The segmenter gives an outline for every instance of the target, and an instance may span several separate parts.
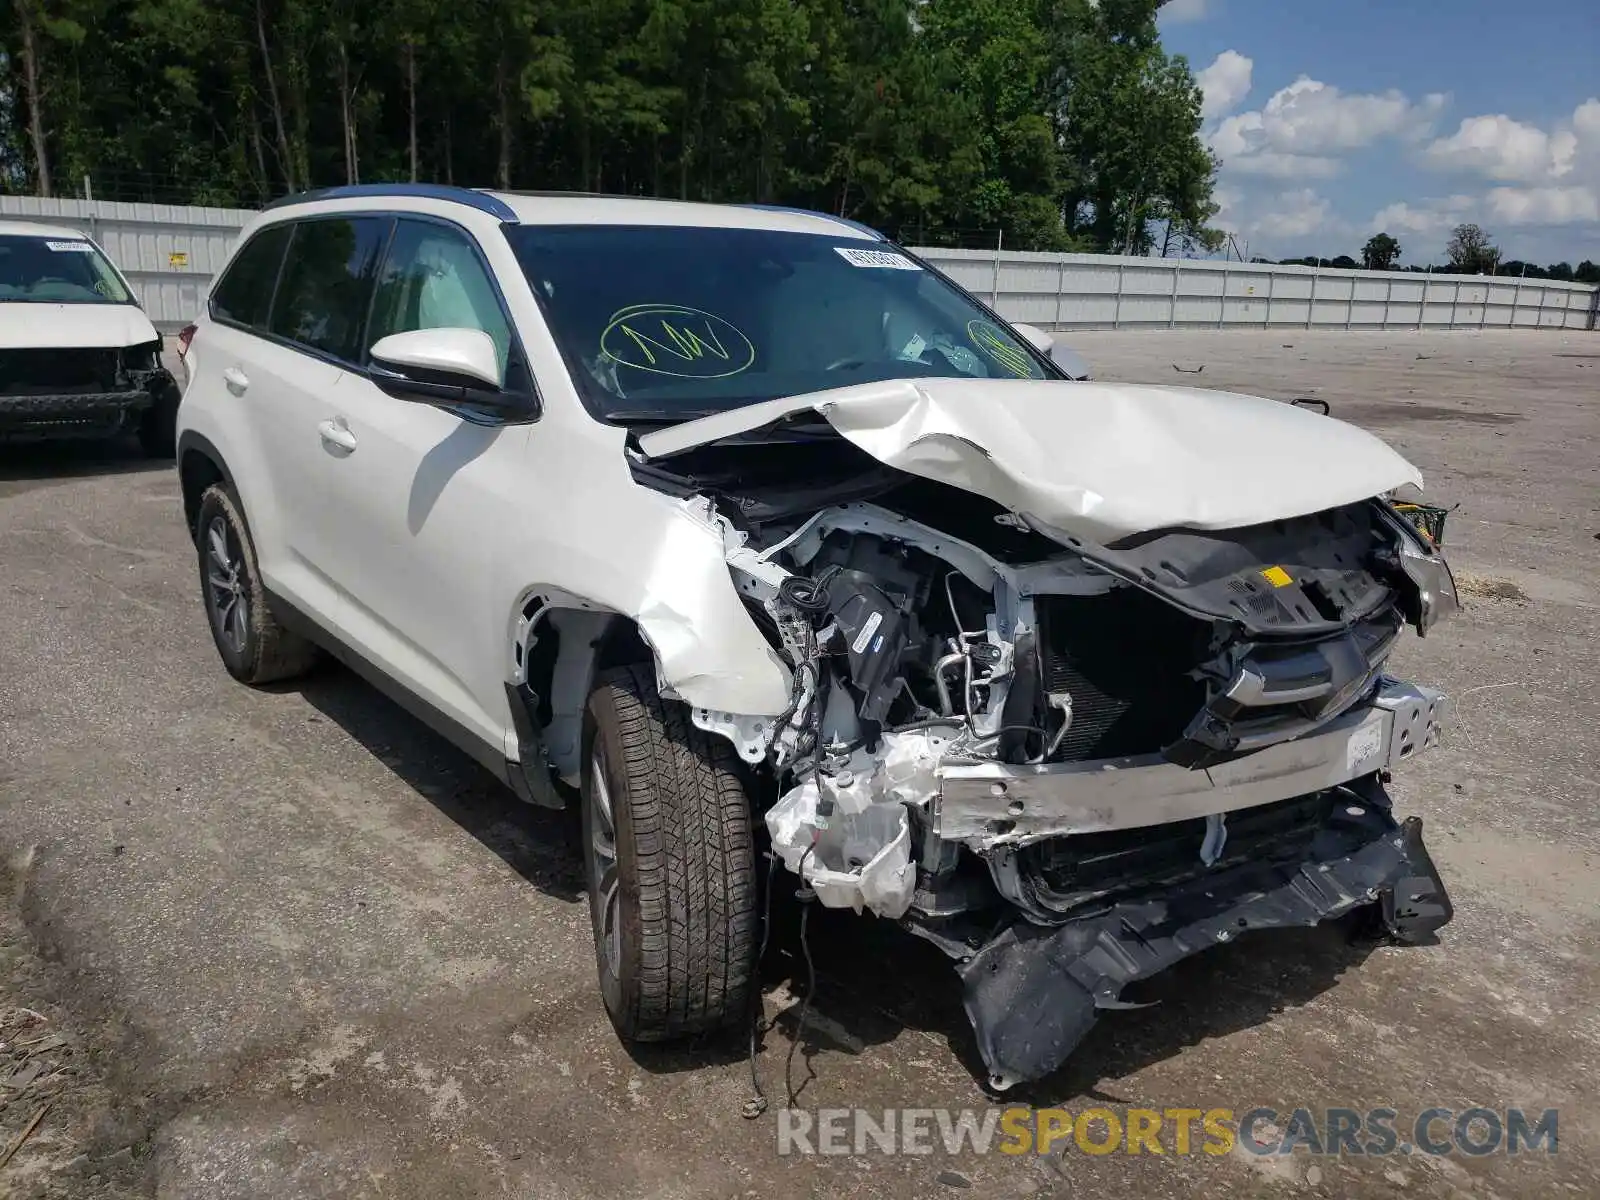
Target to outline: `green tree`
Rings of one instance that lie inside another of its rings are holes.
[[[1050,48],[1035,0],[931,0],[917,12],[935,69],[964,98],[973,129],[979,174],[961,193],[950,197],[949,215],[955,224],[1007,230],[1018,248],[1054,245],[1063,231],[1059,208],[1058,170],[1060,158],[1052,123],[1041,104],[1051,69]]]
[[[1493,273],[1500,259],[1500,251],[1492,245],[1490,234],[1474,223],[1464,223],[1455,228],[1447,245],[1447,250],[1451,270],[1458,273],[1473,274]]]
[[[1151,0],[398,0],[376,7],[349,0],[0,0],[0,189],[75,192],[88,175],[98,198],[252,206],[289,191],[360,180],[428,180],[475,185],[612,191],[819,207],[921,240],[948,241],[978,228],[1014,247],[1190,252],[1220,244],[1211,192],[1216,165],[1199,140],[1199,94],[1185,62],[1162,51]]]
[[[1401,255],[1401,243],[1386,232],[1380,232],[1369,238],[1362,250],[1362,264],[1367,270],[1393,270]]]
[[[1185,59],[1164,53],[1155,23],[1158,0],[1051,0],[1049,20],[1054,46],[1051,81],[1058,140],[1064,154],[1062,213],[1067,232],[1087,234],[1095,250],[1148,254],[1154,243],[1153,221],[1176,225],[1181,240],[1202,245],[1219,245],[1222,237],[1205,226],[1216,213],[1210,199],[1218,162],[1200,140],[1201,95]]]

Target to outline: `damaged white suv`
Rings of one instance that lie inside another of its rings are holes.
[[[230,672],[249,683],[288,677],[324,648],[366,674],[538,805],[580,800],[599,976],[609,1014],[624,1038],[667,1039],[745,1017],[758,924],[758,832],[825,903],[900,921],[952,955],[993,1086],[1039,1077],[1060,1063],[1129,982],[1254,928],[1312,924],[1372,903],[1395,935],[1416,940],[1447,922],[1451,908],[1413,820],[1397,823],[1383,786],[1390,768],[1435,742],[1445,698],[1383,670],[1406,624],[1423,633],[1457,604],[1438,548],[1386,498],[1419,473],[1380,441],[1355,427],[1267,399],[1192,389],[1073,382],[1052,360],[1049,335],[1006,322],[923,263],[865,228],[814,213],[638,200],[375,185],[293,198],[249,227],[194,333],[178,434],[182,488],[214,639]]]
[[[162,340],[123,276],[95,242],[76,229],[0,219],[0,440],[135,434],[147,456],[171,457],[179,390],[162,361]]]

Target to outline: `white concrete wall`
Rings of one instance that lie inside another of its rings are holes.
[[[1441,328],[1506,328],[1595,329],[1600,290],[1592,285],[1514,278],[1349,270],[1231,262],[1096,255],[934,249],[916,251],[1009,318],[1052,328],[1325,328],[1348,329]]]
[[[1587,285],[1511,278],[1357,271],[1200,260],[921,248],[916,252],[1011,319],[1051,328],[1506,328],[1595,329],[1600,289]],[[204,302],[207,288],[252,212],[245,210],[0,196],[0,216],[46,220],[83,229],[100,242],[129,278],[157,326],[172,331],[193,319]]]

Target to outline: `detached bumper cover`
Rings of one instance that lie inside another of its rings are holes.
[[[1087,1034],[1102,1008],[1121,1007],[1120,992],[1130,982],[1153,976],[1182,959],[1254,929],[1312,926],[1371,902],[1380,903],[1386,927],[1404,941],[1419,941],[1451,920],[1451,902],[1422,841],[1420,820],[1414,817],[1397,827],[1386,810],[1364,804],[1337,805],[1303,862],[1287,864],[1251,864],[1191,881],[1156,897],[1116,904],[1093,915],[1051,929],[1018,922],[981,949],[961,971],[965,987],[965,1005],[993,1086],[1000,1088],[1046,1075],[1062,1063]]]

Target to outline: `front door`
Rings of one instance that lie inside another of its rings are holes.
[[[524,473],[528,425],[473,422],[453,412],[386,394],[363,375],[349,371],[334,394],[333,419],[349,442],[349,450],[325,472],[328,502],[324,522],[328,562],[347,601],[342,620],[352,641],[431,705],[491,745],[503,747],[511,720],[504,691],[512,569],[497,560],[499,515],[516,509],[501,498],[536,485]],[[474,239],[461,228],[433,218],[400,217],[379,273],[364,348],[390,334],[428,328],[463,327],[487,331],[499,349],[502,375],[521,387],[526,375],[505,312]]]

